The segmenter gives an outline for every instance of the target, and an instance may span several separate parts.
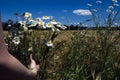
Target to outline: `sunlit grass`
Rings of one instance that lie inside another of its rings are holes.
[[[49,54],[54,54],[50,57],[48,57],[47,62],[46,71],[47,75],[46,75],[45,79],[50,80],[48,79],[55,80],[61,80],[59,79],[66,80],[87,80],[89,79],[96,80],[97,77],[101,79],[102,80],[104,79],[105,80],[119,79],[119,75],[120,65],[119,63],[120,59],[120,49],[119,51],[120,43],[120,31],[118,30],[76,30],[72,31],[68,30],[69,31],[61,31],[58,36],[54,39],[54,47],[58,47],[59,48],[54,49],[50,49]],[[30,43],[33,47],[33,49],[32,54],[34,51],[35,58],[41,66],[42,68],[43,63],[41,58],[42,58],[44,50],[42,47],[41,43],[43,43],[46,37],[52,31],[44,30],[46,31],[37,30],[32,32],[28,32],[27,34],[27,38],[26,38],[28,42],[26,43]],[[24,64],[27,63],[22,61],[27,60],[27,56],[23,55],[22,54],[20,59],[20,57],[19,58]],[[38,38],[40,42],[39,46],[34,44],[36,43],[32,42],[36,39],[34,38]],[[4,32],[5,36],[6,36],[10,35],[6,32]],[[41,72],[40,74],[39,72],[38,80],[39,80]],[[63,41],[65,41],[65,42],[61,44],[59,43]],[[14,55],[15,55],[21,56],[20,55],[14,53]],[[62,45],[59,47],[58,44]],[[31,40],[33,41],[29,41],[29,40]],[[23,51],[24,53],[24,48]]]

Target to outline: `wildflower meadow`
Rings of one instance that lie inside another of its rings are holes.
[[[65,25],[60,22],[56,21],[53,16],[46,16],[38,17],[34,20],[32,13],[28,12],[20,13],[22,14],[15,13],[16,21],[10,20],[7,21],[7,31],[4,31],[5,37],[4,37],[6,44],[7,47],[10,53],[16,57],[18,59],[27,67],[29,67],[30,59],[29,61],[29,56],[32,52],[34,58],[40,66],[40,69],[37,76],[35,80],[120,80],[120,31],[117,29],[120,27],[119,22],[120,24],[120,18],[119,14],[120,8],[117,0],[111,0],[111,5],[105,10],[107,17],[101,16],[103,15],[103,11],[101,7],[96,9],[93,8],[94,4],[87,4],[87,8],[89,9],[91,15],[91,19],[89,21],[95,25],[95,29],[92,29],[89,27],[83,30],[79,29],[84,26],[80,22],[79,28],[75,30],[68,30],[69,26]],[[97,0],[95,4],[102,6],[102,2],[101,0]],[[104,29],[100,28],[104,25]]]

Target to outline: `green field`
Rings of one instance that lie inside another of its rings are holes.
[[[12,42],[12,37],[7,36],[9,35],[8,32],[4,32],[6,41],[11,44],[8,47],[9,50],[11,54],[12,54],[20,60],[23,64],[27,66],[29,64],[29,60],[28,57],[29,53],[33,53],[34,55],[35,60],[40,64],[40,71],[38,75],[36,80],[119,80],[120,78],[120,49],[119,51],[120,43],[120,31],[118,30],[93,30],[89,30],[85,29],[87,30],[71,30],[65,31],[67,30],[62,30],[58,35],[57,33],[53,40],[54,47],[50,48],[46,46],[45,46],[44,42],[46,39],[50,39],[52,32],[47,30],[42,31],[42,30],[29,31],[24,34],[24,36],[19,45],[14,45]],[[27,48],[32,47],[32,49],[30,52]]]

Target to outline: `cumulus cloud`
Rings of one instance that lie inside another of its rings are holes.
[[[73,13],[79,15],[91,15],[91,12],[89,10],[81,9],[76,9],[78,10],[73,10]]]

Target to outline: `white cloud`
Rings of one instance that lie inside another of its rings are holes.
[[[91,15],[91,12],[89,10],[81,9],[76,9],[78,10],[73,10],[73,13],[79,15]]]

